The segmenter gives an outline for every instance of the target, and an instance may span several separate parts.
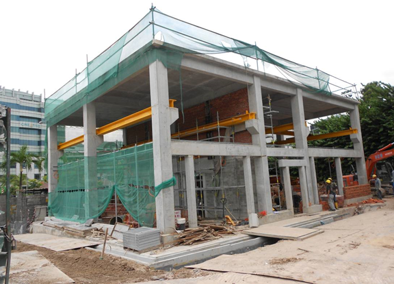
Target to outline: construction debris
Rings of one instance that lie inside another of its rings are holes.
[[[347,207],[363,205],[364,204],[375,204],[384,203],[384,201],[382,200],[370,198],[361,202],[348,204]]]
[[[203,225],[203,227],[194,228],[190,228],[179,234],[175,237],[176,239],[174,242],[181,245],[191,245],[195,243],[210,240],[218,239],[222,237],[222,235],[229,234],[234,234],[234,230],[231,227],[215,225]]]

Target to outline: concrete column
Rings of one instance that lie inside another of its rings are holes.
[[[360,155],[360,157],[355,159],[358,177],[359,184],[366,184],[368,183],[368,179],[366,170],[365,159],[364,155],[363,144],[361,128],[358,106],[355,106],[354,110],[350,111],[350,117],[351,127],[358,130],[358,132],[359,133],[350,135],[355,150],[359,151]]]
[[[53,125],[48,128],[48,181],[48,185],[49,187],[47,191],[52,192],[56,189],[58,181],[58,159],[62,156],[63,152],[58,150],[57,148],[58,144],[57,137],[57,125]]]
[[[253,187],[253,182],[251,164],[250,156],[246,156],[244,157],[243,158],[243,164],[244,176],[245,190],[247,207],[247,211],[248,215],[253,214],[251,213],[256,213],[255,208],[254,196]]]
[[[246,122],[246,128],[252,135],[252,140],[254,145],[260,145],[262,157],[255,157],[255,164],[256,186],[257,196],[258,212],[265,211],[269,214],[272,214],[272,204],[268,161],[265,134],[265,127],[260,78],[255,76],[254,76],[253,81],[254,81],[253,85],[248,86],[248,90],[249,112],[256,112],[256,120],[251,120]]]
[[[302,90],[297,88],[297,92],[296,96],[292,97],[291,101],[292,117],[294,128],[296,147],[298,149],[302,149],[304,153],[304,158],[306,161],[306,188],[309,200],[314,200],[313,195],[313,188],[312,183],[311,172],[309,162],[308,149],[307,138],[308,134],[308,129],[305,123],[305,115],[304,110]],[[309,208],[309,203],[307,205]]]
[[[186,180],[187,202],[188,214],[188,218],[189,228],[194,228],[198,227],[197,220],[198,222],[197,215],[196,195],[195,186],[195,179],[194,160],[193,155],[190,155],[185,157],[185,164]]]
[[[150,91],[152,114],[152,130],[154,166],[154,177],[156,186],[172,178],[173,174],[171,147],[171,139],[170,126],[172,122],[169,107],[169,97],[168,76],[166,67],[160,61],[156,60],[155,62],[151,63],[149,67],[150,81]],[[168,234],[173,233],[175,228],[174,203],[174,191],[173,187],[169,187],[162,190],[156,198],[156,211],[157,227],[161,233]],[[163,243],[170,241],[170,239],[163,237]]]
[[[127,129],[125,128],[123,129],[122,130],[123,134],[122,141],[123,139],[122,143],[123,141],[123,146],[129,145],[127,143]]]
[[[343,188],[343,178],[341,162],[341,158],[337,157],[335,159],[336,174],[337,178],[337,183],[338,187],[339,195],[344,195]]]
[[[286,203],[287,210],[292,211],[290,212],[294,213],[293,202],[292,191],[291,184],[289,167],[280,168],[282,169],[282,177],[284,188],[285,193]]]
[[[84,138],[84,168],[85,202],[85,218],[96,215],[98,212],[98,207],[97,200],[98,202],[97,181],[97,146],[103,142],[103,138],[96,135],[96,110],[94,102],[83,105],[83,116]]]
[[[309,197],[307,188],[306,173],[306,167],[303,166],[298,168],[299,170],[299,174],[301,191],[303,206],[303,211],[304,213],[308,213],[309,203]]]
[[[311,179],[312,183],[312,187],[314,202],[314,204],[319,204],[319,198],[318,191],[317,178],[316,174],[315,161],[314,157],[310,157],[309,159],[310,163]]]

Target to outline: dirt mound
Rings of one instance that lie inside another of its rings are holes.
[[[77,283],[114,284],[127,283],[131,283],[154,280],[162,280],[184,278],[190,278],[202,276],[210,274],[210,273],[182,268],[177,270],[167,271],[158,270],[150,268],[132,261],[109,255],[105,255],[104,259],[100,260],[100,253],[84,249],[80,249],[61,252],[57,252],[36,246],[18,242],[16,252],[36,250],[38,251]]]

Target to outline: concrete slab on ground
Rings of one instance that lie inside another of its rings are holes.
[[[12,253],[11,267],[10,274],[10,283],[20,284],[31,283],[74,283],[74,280],[69,277],[60,270],[52,263],[38,252],[36,251],[25,251],[27,252]]]
[[[20,235],[16,235],[15,238],[18,241],[33,245],[42,247],[56,251],[62,251],[80,248],[87,247],[97,246],[102,243],[98,242],[88,241],[80,239],[60,237],[52,235],[44,234],[24,234]]]
[[[319,234],[323,232],[322,230],[311,229],[299,228],[286,227],[274,226],[260,226],[260,227],[253,229],[243,231],[244,234],[255,236],[281,239],[294,240],[303,240],[309,237]]]
[[[208,276],[195,278],[185,279],[160,280],[160,284],[206,284],[229,283],[242,283],[249,284],[247,283],[253,284],[257,283],[272,284],[300,284],[299,281],[286,280],[266,277],[254,275],[234,273],[219,273],[211,275]],[[148,282],[142,282],[148,284],[157,284],[159,281],[152,281]]]
[[[215,240],[189,246],[177,246],[166,249],[160,249],[150,252],[140,253],[129,250],[124,250],[124,248],[118,245],[112,245],[106,247],[105,253],[117,256],[156,268],[165,269],[167,268],[178,267],[198,262],[224,254],[230,254],[248,251],[260,247],[266,243],[268,243],[267,239],[240,234],[228,236]],[[95,248],[87,248],[101,252],[102,245]]]
[[[379,209],[322,226],[324,232],[312,238],[307,239],[302,242],[284,241],[235,256],[223,255],[200,264],[190,266],[190,268],[214,271],[229,272],[276,277],[321,284],[330,283],[394,283],[394,256],[393,252],[394,234],[394,213],[393,206],[386,206]]]

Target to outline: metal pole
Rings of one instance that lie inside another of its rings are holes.
[[[114,153],[116,153],[114,150],[113,155],[113,171],[114,179],[113,177],[115,189],[114,190],[115,206],[115,219],[116,221],[115,220],[116,224],[118,220],[118,214],[117,201],[116,184],[116,161],[115,163],[116,154]]]
[[[11,262],[11,242],[12,242],[10,226],[10,221],[11,217],[10,212],[10,158],[11,142],[10,144],[11,139],[10,134],[11,136],[11,109],[9,107],[6,111],[7,119],[6,131],[7,135],[7,150],[6,181],[6,226],[5,233],[10,238],[5,238],[6,241],[7,259],[6,273],[5,284],[9,283],[10,268]]]

